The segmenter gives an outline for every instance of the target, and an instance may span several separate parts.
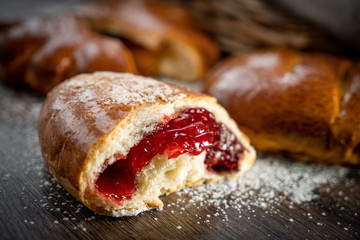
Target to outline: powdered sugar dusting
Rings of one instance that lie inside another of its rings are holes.
[[[314,191],[325,184],[329,184],[329,187],[334,186],[342,179],[344,179],[349,170],[346,168],[338,167],[322,166],[294,161],[279,160],[274,158],[267,157],[258,159],[248,172],[237,178],[224,181],[218,183],[202,185],[195,188],[186,189],[178,194],[188,194],[191,198],[190,202],[197,202],[201,204],[218,206],[223,205],[237,208],[240,212],[241,206],[254,206],[266,209],[269,205],[280,204],[283,200],[290,201],[291,204],[298,204],[308,202],[315,200],[318,196]]]
[[[104,94],[97,96],[99,101],[106,105],[117,104],[121,104],[126,105],[134,103],[150,103],[158,101],[171,102],[184,98],[187,95],[183,93],[178,88],[174,88],[163,82],[150,78],[138,76],[128,73],[97,72],[93,74],[83,74],[73,78],[69,81],[65,83],[64,88],[69,89],[86,88],[92,90],[100,89],[107,94]],[[99,99],[99,97],[103,97],[105,99]]]

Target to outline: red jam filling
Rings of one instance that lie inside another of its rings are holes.
[[[155,130],[149,133],[136,145],[130,149],[127,157],[117,156],[115,163],[107,167],[99,176],[96,182],[96,187],[104,196],[119,200],[130,199],[136,188],[135,176],[143,167],[147,166],[153,157],[158,154],[166,154],[168,159],[177,157],[182,154],[187,153],[193,155],[197,155],[206,150],[207,152],[205,163],[209,171],[235,171],[239,170],[239,162],[244,152],[244,148],[233,133],[222,124],[216,122],[213,114],[202,108],[191,108],[171,117],[165,116],[162,124],[158,125]]]

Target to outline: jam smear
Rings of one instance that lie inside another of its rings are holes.
[[[234,134],[222,124],[216,122],[213,114],[202,108],[191,108],[170,117],[165,116],[163,123],[158,125],[155,130],[147,134],[138,144],[131,148],[126,157],[116,156],[115,163],[107,167],[99,176],[96,182],[96,187],[104,196],[112,198],[121,202],[126,199],[130,199],[136,188],[135,176],[143,167],[147,166],[153,157],[158,154],[160,155],[165,154],[170,158],[175,158],[182,154],[187,153],[193,155],[197,155],[206,150],[207,152],[205,163],[209,171],[222,171],[239,170],[239,162],[245,150]]]

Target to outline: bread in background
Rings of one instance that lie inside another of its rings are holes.
[[[215,42],[208,36],[194,27],[195,24],[188,13],[182,8],[164,3],[160,3],[156,1],[136,0],[108,0],[106,1],[94,1],[88,4],[82,6],[75,10],[75,15],[80,18],[86,21],[95,31],[122,39],[133,54],[140,73],[144,75],[173,77],[180,80],[189,81],[197,80],[203,77],[209,69],[219,57],[219,50]]]
[[[215,67],[207,76],[205,92],[217,98],[219,102],[226,108],[242,130],[249,136],[256,149],[262,152],[268,152],[291,156],[297,158],[322,163],[360,165],[360,66],[349,60],[325,54],[306,53],[285,49],[261,50],[248,53],[239,54],[224,61]]]
[[[0,32],[0,69],[1,79],[10,86],[19,87],[25,87],[40,94],[45,94],[62,81],[77,74],[104,70],[120,72],[129,72],[136,73],[137,71],[131,52],[119,40],[97,34],[91,31],[88,26],[70,15],[60,15],[62,16],[41,17],[33,18],[20,21],[2,28]]]

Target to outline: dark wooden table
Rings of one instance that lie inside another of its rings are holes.
[[[150,211],[134,217],[116,218],[100,216],[90,211],[60,187],[51,175],[43,162],[38,143],[36,119],[44,99],[21,92],[17,92],[0,85],[0,194],[1,198],[0,239],[188,239],[325,239],[359,239],[360,227],[360,171],[355,169],[337,168],[305,164],[292,161],[270,158],[259,158],[251,170],[236,181],[236,185],[226,182],[189,189],[178,194],[171,194],[162,198],[165,204],[163,211]]]
[[[43,162],[38,143],[36,120],[42,104],[43,98],[10,89],[0,85],[0,226],[0,239],[178,239],[360,239],[360,171],[356,169],[337,168],[304,164],[289,160],[261,157],[245,175],[234,181],[202,186],[162,197],[164,204],[164,210],[147,212],[134,217],[116,218],[100,216],[90,211],[60,187],[51,175]],[[7,1],[5,9],[5,1],[1,3],[1,16],[9,19],[16,15],[40,13],[48,13],[61,7],[67,7],[79,1],[52,1],[54,8],[42,8],[43,0],[23,1],[22,8],[17,5],[18,1]]]

